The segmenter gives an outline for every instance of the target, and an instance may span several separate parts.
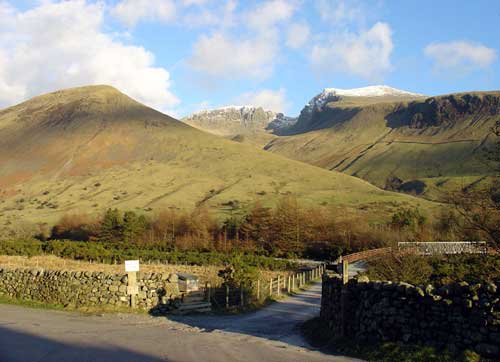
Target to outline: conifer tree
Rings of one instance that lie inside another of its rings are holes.
[[[121,215],[117,208],[113,209],[108,209],[104,215],[101,224],[99,238],[101,241],[108,242],[115,242],[121,240],[123,236],[123,223]]]

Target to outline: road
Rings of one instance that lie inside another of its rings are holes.
[[[119,314],[87,315],[78,313],[33,309],[0,304],[0,362],[148,362],[170,361],[181,362],[201,361],[206,362],[268,361],[277,362],[349,362],[360,361],[352,358],[324,354],[308,346],[301,336],[297,327],[304,321],[317,315],[319,310],[321,284],[316,283],[308,290],[270,305],[254,313],[230,316],[197,316],[157,317],[135,314]]]
[[[348,268],[349,279],[357,275],[358,273],[366,271],[366,261],[364,260],[360,260],[352,263],[349,263]]]

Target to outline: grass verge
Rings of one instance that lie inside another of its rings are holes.
[[[83,307],[83,306],[78,307],[72,304],[66,305],[51,303],[37,301],[31,300],[23,300],[3,295],[0,295],[0,305],[3,304],[14,305],[23,307],[40,309],[64,311],[73,312],[77,312],[87,314],[117,313],[125,313],[144,314],[148,312],[140,309],[134,309],[123,307],[113,307],[95,306],[91,307],[87,306]]]

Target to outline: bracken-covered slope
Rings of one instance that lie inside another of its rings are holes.
[[[151,212],[170,207],[190,209],[203,205],[221,211],[232,201],[238,200],[240,205],[247,205],[257,199],[269,205],[285,195],[294,195],[304,202],[342,207],[347,211],[363,208],[360,212],[387,210],[402,204],[431,205],[411,197],[383,191],[362,180],[337,172],[331,172],[202,132],[137,102],[109,86],[92,86],[61,91],[41,96],[0,112],[0,220],[4,226],[19,220],[52,222],[67,212],[99,212],[110,207]]]
[[[472,185],[487,178],[491,171],[483,160],[483,148],[491,136],[490,131],[495,121],[500,119],[500,92],[475,92],[426,98],[416,95],[409,98],[335,96],[319,106],[306,106],[294,127],[290,131],[289,136],[277,138],[265,146],[266,150],[328,169],[339,171],[362,178],[380,187],[385,187],[389,179],[403,181],[402,191],[408,191],[438,199],[440,194],[451,188]]]

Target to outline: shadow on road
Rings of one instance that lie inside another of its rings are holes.
[[[4,327],[0,327],[0,362],[65,362],[81,361],[104,362],[116,361],[125,362],[164,362],[169,360],[165,358],[159,359],[156,357],[112,346],[105,348],[90,345],[65,343],[59,342],[46,338],[16,331]]]
[[[170,315],[164,318],[193,327],[199,328],[207,332],[212,332],[216,330],[253,336],[286,343],[290,345],[310,349],[312,349],[301,335],[300,328],[303,322],[319,315],[321,299],[321,284],[316,282],[311,288],[296,295],[278,301],[257,311],[253,312],[236,315],[198,315],[178,316]]]

